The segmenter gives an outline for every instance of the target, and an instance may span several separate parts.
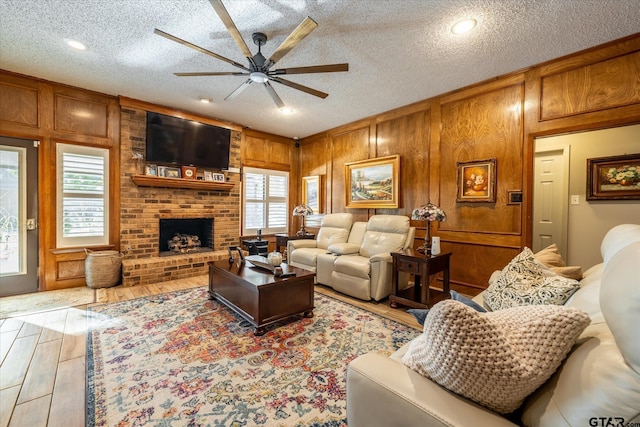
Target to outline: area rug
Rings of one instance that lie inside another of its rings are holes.
[[[346,365],[360,355],[373,351],[388,355],[419,334],[417,330],[321,294],[315,293],[314,317],[281,322],[268,328],[265,335],[256,338],[247,322],[222,304],[207,299],[207,290],[203,287],[88,308],[89,326],[87,349],[87,426],[346,426]]]
[[[5,297],[0,298],[0,319],[20,316],[28,314],[54,310],[82,305],[90,304],[95,302],[95,290],[87,287],[77,287],[73,288],[51,291],[46,291],[35,293]]]

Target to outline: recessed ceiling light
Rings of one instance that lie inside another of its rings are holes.
[[[474,19],[465,19],[460,21],[453,25],[451,29],[452,33],[459,35],[462,34],[466,33],[470,31],[477,26],[477,21]]]
[[[283,107],[279,109],[282,114],[293,114],[294,110],[292,108],[288,107]]]
[[[203,103],[207,104],[212,102],[212,99],[210,98],[202,97],[199,99],[201,103]]]
[[[86,50],[87,46],[83,43],[76,40],[66,38],[66,39],[63,40],[70,46],[75,49],[80,50]]]

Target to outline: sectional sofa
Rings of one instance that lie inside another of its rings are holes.
[[[525,399],[520,408],[506,416],[451,391],[403,364],[403,358],[412,344],[407,344],[389,357],[376,353],[369,353],[359,357],[349,364],[347,376],[347,407],[349,427],[402,426],[511,426],[517,425],[558,427],[611,426],[640,425],[640,310],[640,225],[624,224],[613,228],[605,236],[600,247],[603,262],[585,271],[578,290],[562,306],[577,308],[590,322],[576,340],[568,345],[569,353],[552,376]],[[452,365],[461,371],[468,360],[483,360],[474,355],[448,354]],[[499,366],[491,366],[487,363],[483,367],[489,375],[500,370]],[[475,381],[481,387],[482,377],[459,378],[459,381]],[[456,375],[456,369],[449,369],[444,375]],[[445,339],[458,339],[453,331]],[[483,305],[483,293],[475,300]],[[424,325],[429,322],[433,312],[429,312]],[[440,304],[457,304],[449,300]],[[548,356],[543,350],[541,357]]]

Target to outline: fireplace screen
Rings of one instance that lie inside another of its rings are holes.
[[[213,251],[213,218],[191,218],[189,219],[160,219],[159,246],[159,256],[166,256],[189,253],[206,252]]]

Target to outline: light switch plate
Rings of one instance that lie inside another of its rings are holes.
[[[571,205],[578,205],[580,204],[579,195],[571,195]]]

